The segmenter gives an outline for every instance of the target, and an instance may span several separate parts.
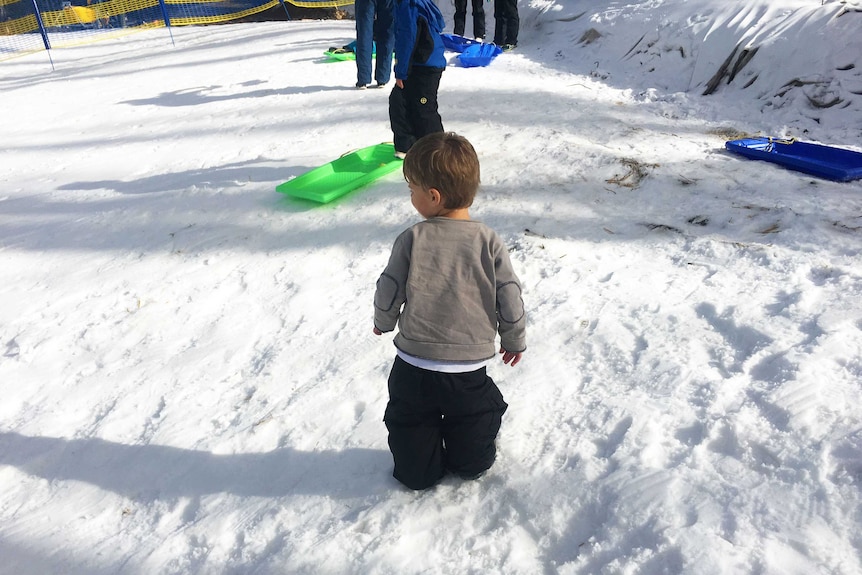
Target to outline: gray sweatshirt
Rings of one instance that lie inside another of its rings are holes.
[[[378,280],[374,300],[374,324],[382,332],[393,331],[398,324],[399,331],[394,340],[396,347],[406,353],[417,357],[441,361],[472,362],[493,358],[497,352],[495,337],[499,331],[502,347],[507,351],[516,353],[525,351],[525,314],[520,283],[513,270],[505,244],[496,232],[480,222],[439,217],[421,222],[402,232],[395,241],[388,264]]]

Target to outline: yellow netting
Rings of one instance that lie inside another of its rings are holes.
[[[139,10],[151,8],[157,8],[159,5],[158,0],[109,0],[91,5],[101,17],[106,17],[117,16]]]
[[[279,0],[270,0],[269,2],[243,10],[229,13],[230,14],[204,15],[192,15],[181,17],[171,17],[171,25],[202,25],[219,23],[237,19],[261,12],[280,4]],[[166,4],[172,5],[181,4],[199,4],[202,2],[197,2],[193,0],[166,0]],[[219,2],[222,0],[209,0],[208,1]]]
[[[5,21],[0,24],[0,35],[12,35],[29,33],[38,30],[38,24],[34,15],[29,15],[24,17]]]
[[[314,1],[290,0],[285,0],[286,2],[298,7],[311,8],[333,8],[350,5],[354,4],[354,0],[336,0]]]
[[[37,0],[43,25],[52,47],[70,46],[128,34],[137,30],[166,26],[159,0]],[[170,24],[176,26],[217,24],[244,18],[276,7],[282,0],[164,0]],[[0,0],[0,4],[9,19],[0,22],[0,49],[0,60],[38,50],[33,32],[40,32],[39,23],[35,15],[31,14],[30,0]],[[305,8],[337,8],[353,4],[354,0],[284,0],[294,6]],[[57,32],[75,32],[74,38],[70,35],[58,36]]]
[[[81,24],[90,24],[96,21],[95,11],[92,8],[79,6],[71,6],[60,10],[43,12],[41,13],[43,24],[48,28]]]

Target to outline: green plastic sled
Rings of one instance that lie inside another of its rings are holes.
[[[393,144],[386,143],[371,146],[348,153],[333,161],[311,170],[276,187],[276,191],[294,197],[310,200],[324,204],[332,201],[401,167],[403,161],[395,157]]]
[[[356,59],[355,49],[356,45],[356,41],[354,41],[349,44],[340,48],[338,47],[330,47],[324,54],[330,62],[352,60]],[[372,42],[372,58],[376,58],[376,42]]]
[[[329,61],[338,61],[355,60],[356,57],[354,52],[348,51],[330,51],[323,52]]]

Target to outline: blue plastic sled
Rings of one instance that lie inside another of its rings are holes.
[[[494,44],[489,44],[481,43],[468,46],[464,50],[458,57],[463,67],[471,67],[486,66],[490,64],[496,56],[502,53],[502,49]]]
[[[477,40],[467,38],[460,35],[442,33],[440,35],[445,48],[451,51],[462,53],[468,46],[481,44],[481,42]]]
[[[835,147],[769,137],[759,137],[727,141],[725,147],[730,151],[752,159],[761,160],[775,163],[787,168],[830,180],[844,182],[862,178],[862,153]]]

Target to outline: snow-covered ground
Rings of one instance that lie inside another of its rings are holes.
[[[782,136],[862,150],[862,9],[858,3],[814,0],[534,0],[521,4],[521,43],[485,68],[460,68],[453,53],[439,92],[444,126],[470,138],[481,156],[483,187],[471,213],[504,236],[525,289],[529,346],[521,365],[489,367],[510,405],[499,437],[499,460],[486,477],[468,484],[450,477],[428,492],[408,492],[393,479],[383,419],[392,338],[372,335],[372,291],[397,233],[418,220],[398,172],[324,207],[276,194],[276,185],[353,149],[389,140],[386,90],[356,91],[353,63],[323,63],[323,50],[353,39],[352,21],[281,22],[174,29],[175,47],[163,29],[53,53],[54,72],[43,52],[0,64],[0,533],[0,571],[3,575],[452,573],[558,574],[859,574],[862,567],[862,182],[835,183],[730,155],[723,142],[743,134]]]

